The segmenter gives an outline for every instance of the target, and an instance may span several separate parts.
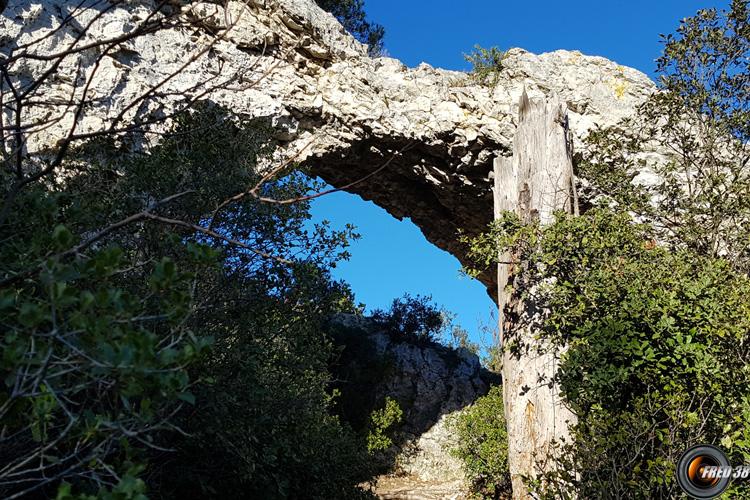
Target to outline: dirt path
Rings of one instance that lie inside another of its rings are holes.
[[[376,485],[373,490],[378,497],[385,500],[462,500],[468,498],[463,489],[462,481],[439,482],[437,481],[422,481],[415,477],[406,475],[408,476],[381,476],[377,481]]]

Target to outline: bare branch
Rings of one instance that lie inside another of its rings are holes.
[[[397,157],[411,149],[416,143],[412,141],[398,151],[394,152],[383,164],[370,173],[356,180],[337,188],[327,190],[311,195],[279,200],[271,198],[263,197],[257,195],[257,190],[250,192],[255,198],[262,202],[280,205],[287,205],[311,200],[333,193],[341,191],[345,191],[377,175],[388,167]]]

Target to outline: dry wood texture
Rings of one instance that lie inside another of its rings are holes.
[[[531,298],[522,299],[514,292],[523,278],[523,262],[515,267],[501,263],[512,260],[513,255],[501,254],[498,268],[499,340],[503,348],[503,375],[505,412],[508,428],[509,463],[515,499],[528,498],[529,494],[522,477],[535,477],[541,472],[554,466],[553,442],[568,438],[568,430],[575,417],[563,404],[557,387],[553,382],[560,350],[535,337],[545,314],[545,305],[541,299],[535,299],[532,289]],[[525,221],[537,219],[543,224],[550,223],[556,210],[577,212],[573,183],[572,151],[568,129],[566,107],[555,98],[546,101],[530,101],[524,91],[520,101],[518,126],[514,141],[512,157],[499,157],[494,162],[495,180],[494,198],[495,218],[503,211],[514,211]]]

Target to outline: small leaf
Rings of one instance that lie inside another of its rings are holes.
[[[195,397],[192,393],[185,391],[187,392],[182,392],[177,395],[178,399],[179,399],[188,403],[191,405],[195,405]]]
[[[74,242],[74,238],[73,234],[69,231],[67,227],[61,224],[59,224],[53,229],[52,238],[54,242],[58,248],[67,248],[71,246]]]

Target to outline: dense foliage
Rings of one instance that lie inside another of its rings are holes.
[[[681,494],[674,477],[675,463],[686,448],[700,442],[722,446],[733,463],[746,463],[750,455],[748,436],[750,356],[750,283],[748,261],[750,217],[748,118],[750,8],[746,1],[733,1],[729,12],[703,11],[683,22],[675,35],[665,37],[665,52],[658,62],[661,90],[643,105],[636,116],[611,129],[593,131],[587,142],[588,151],[579,158],[580,173],[588,182],[589,210],[578,218],[561,212],[548,227],[522,221],[507,212],[487,234],[472,243],[480,267],[496,260],[500,248],[515,256],[514,286],[521,299],[532,293],[550,307],[539,335],[565,347],[557,375],[565,400],[579,418],[572,430],[573,443],[561,443],[560,467],[532,485],[540,496],[592,498],[671,498]],[[666,161],[656,162],[646,152],[653,150],[673,152]],[[746,484],[732,484],[731,497],[747,497]]]
[[[750,454],[744,439],[736,440],[750,422],[745,421],[750,371],[748,336],[750,329],[750,278],[735,271],[726,260],[698,255],[688,250],[674,252],[653,243],[653,230],[648,226],[635,224],[629,215],[598,207],[577,218],[560,213],[554,223],[544,228],[523,224],[510,214],[496,225],[497,240],[512,244],[521,262],[528,262],[526,286],[545,297],[551,311],[540,334],[568,348],[561,360],[557,376],[566,401],[580,419],[574,430],[574,444],[565,446],[564,467],[550,477],[557,490],[548,493],[554,496],[576,493],[587,497],[597,495],[647,498],[672,496],[680,492],[674,480],[674,464],[685,449],[696,443],[722,443],[739,463]]]
[[[200,492],[200,497],[251,498],[347,498],[357,495],[355,485],[371,478],[365,440],[332,414],[327,365],[334,346],[323,328],[327,315],[338,310],[343,295],[341,289],[315,270],[294,277],[303,281],[276,297],[258,293],[257,284],[248,298],[248,283],[224,284],[220,297],[225,306],[212,310],[206,319],[221,328],[213,353],[195,372],[211,374],[213,381],[196,390],[196,407],[180,417],[180,426],[191,436],[170,442],[179,452],[159,454],[153,461],[157,468],[155,481],[160,481],[160,495],[169,498],[185,498]]]
[[[653,226],[659,239],[675,247],[688,247],[700,254],[727,258],[738,270],[750,272],[750,170],[750,7],[747,0],[733,0],[729,12],[721,13],[713,9],[700,11],[695,17],[684,20],[675,34],[664,37],[664,53],[657,61],[660,91],[643,105],[636,116],[626,120],[616,127],[594,131],[588,139],[588,151],[580,163],[580,175],[589,180],[597,190]],[[654,162],[647,153],[654,150],[671,152],[668,162]]]
[[[354,310],[348,288],[331,280],[326,270],[343,256],[351,230],[333,231],[323,224],[310,228],[307,202],[273,204],[245,195],[230,206],[223,202],[259,179],[255,166],[269,137],[263,124],[231,118],[216,108],[181,116],[175,129],[147,154],[130,154],[126,143],[92,143],[70,154],[60,175],[28,186],[17,196],[1,229],[2,374],[5,388],[0,395],[0,489],[7,498],[27,490],[59,492],[61,499],[90,494],[102,497],[133,498],[148,492],[149,496],[242,496],[252,491],[265,498],[312,497],[331,498],[359,495],[356,484],[369,478],[365,438],[354,434],[332,414],[327,366],[333,349],[322,323],[333,312]],[[300,173],[261,185],[264,198],[294,199],[315,187]]]
[[[400,298],[394,299],[389,310],[378,309],[373,311],[372,318],[396,339],[422,345],[426,345],[437,341],[446,325],[446,313],[432,302],[430,297],[419,296],[413,297],[407,294]]]
[[[370,55],[375,56],[379,56],[383,51],[383,40],[385,33],[384,26],[368,21],[364,8],[364,0],[315,0],[319,6],[333,15],[341,22],[343,26],[361,42],[367,44]]]
[[[488,394],[476,400],[473,404],[456,415],[451,423],[451,428],[455,432],[457,445],[451,452],[461,460],[466,477],[470,484],[472,493],[476,498],[493,499],[510,498],[511,490],[511,483],[508,465],[507,435],[501,386],[492,386]]]

